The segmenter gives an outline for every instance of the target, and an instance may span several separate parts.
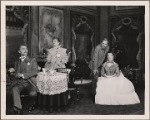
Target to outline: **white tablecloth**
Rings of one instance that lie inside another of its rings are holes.
[[[49,73],[40,72],[39,74],[38,72],[37,81],[37,86],[39,90],[40,93],[46,95],[52,95],[59,94],[63,92],[66,92],[68,89],[68,85],[67,74],[63,73],[59,73],[57,72],[53,75],[52,75]]]

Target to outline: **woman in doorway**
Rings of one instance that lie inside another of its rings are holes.
[[[114,62],[114,55],[112,53],[108,53],[107,56],[107,60],[102,66],[101,73],[101,77],[98,78],[96,91],[95,102],[96,104],[111,105],[124,105],[135,104],[140,103],[140,102],[139,98],[134,89],[134,87],[131,81],[124,77],[122,73],[120,72],[118,64]]]

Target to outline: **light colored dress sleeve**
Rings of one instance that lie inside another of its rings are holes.
[[[51,62],[52,55],[51,54],[50,50],[48,50],[48,54],[47,59],[46,57],[47,62]]]
[[[67,63],[68,61],[68,56],[66,52],[66,50],[65,48],[62,54],[62,61],[61,59],[62,63]]]
[[[116,62],[116,69],[115,73],[116,71],[115,76],[118,77],[120,76],[120,72],[118,64]]]

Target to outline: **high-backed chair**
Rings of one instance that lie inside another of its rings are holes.
[[[92,79],[90,79],[90,71],[87,67],[86,63],[79,63],[81,64],[76,63],[76,66],[72,68],[71,73],[71,78],[73,82],[77,95],[77,100],[80,100],[80,87],[82,87],[86,85],[91,85],[92,81]]]

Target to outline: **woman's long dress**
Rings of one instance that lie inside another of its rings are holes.
[[[134,87],[131,81],[124,77],[124,76],[119,70],[118,64],[114,62],[113,61],[113,65],[109,67],[107,64],[107,63],[108,62],[104,63],[102,67],[101,72],[102,77],[100,77],[98,78],[96,91],[95,102],[96,104],[111,105],[124,105],[135,104],[140,103],[140,102],[139,98],[134,89]],[[109,77],[104,77],[105,75],[109,75]],[[115,75],[115,77],[112,76]]]
[[[45,95],[39,94],[39,103],[38,103],[41,108],[44,109],[48,108],[49,112],[52,112],[54,108],[55,109],[62,109],[66,107],[68,103],[68,93],[67,91],[59,94],[51,95]],[[66,52],[66,49],[59,47],[55,48],[52,48],[48,50],[47,62],[46,62],[45,66],[46,70],[54,69],[65,68],[67,67],[65,65],[68,61],[68,56]]]

